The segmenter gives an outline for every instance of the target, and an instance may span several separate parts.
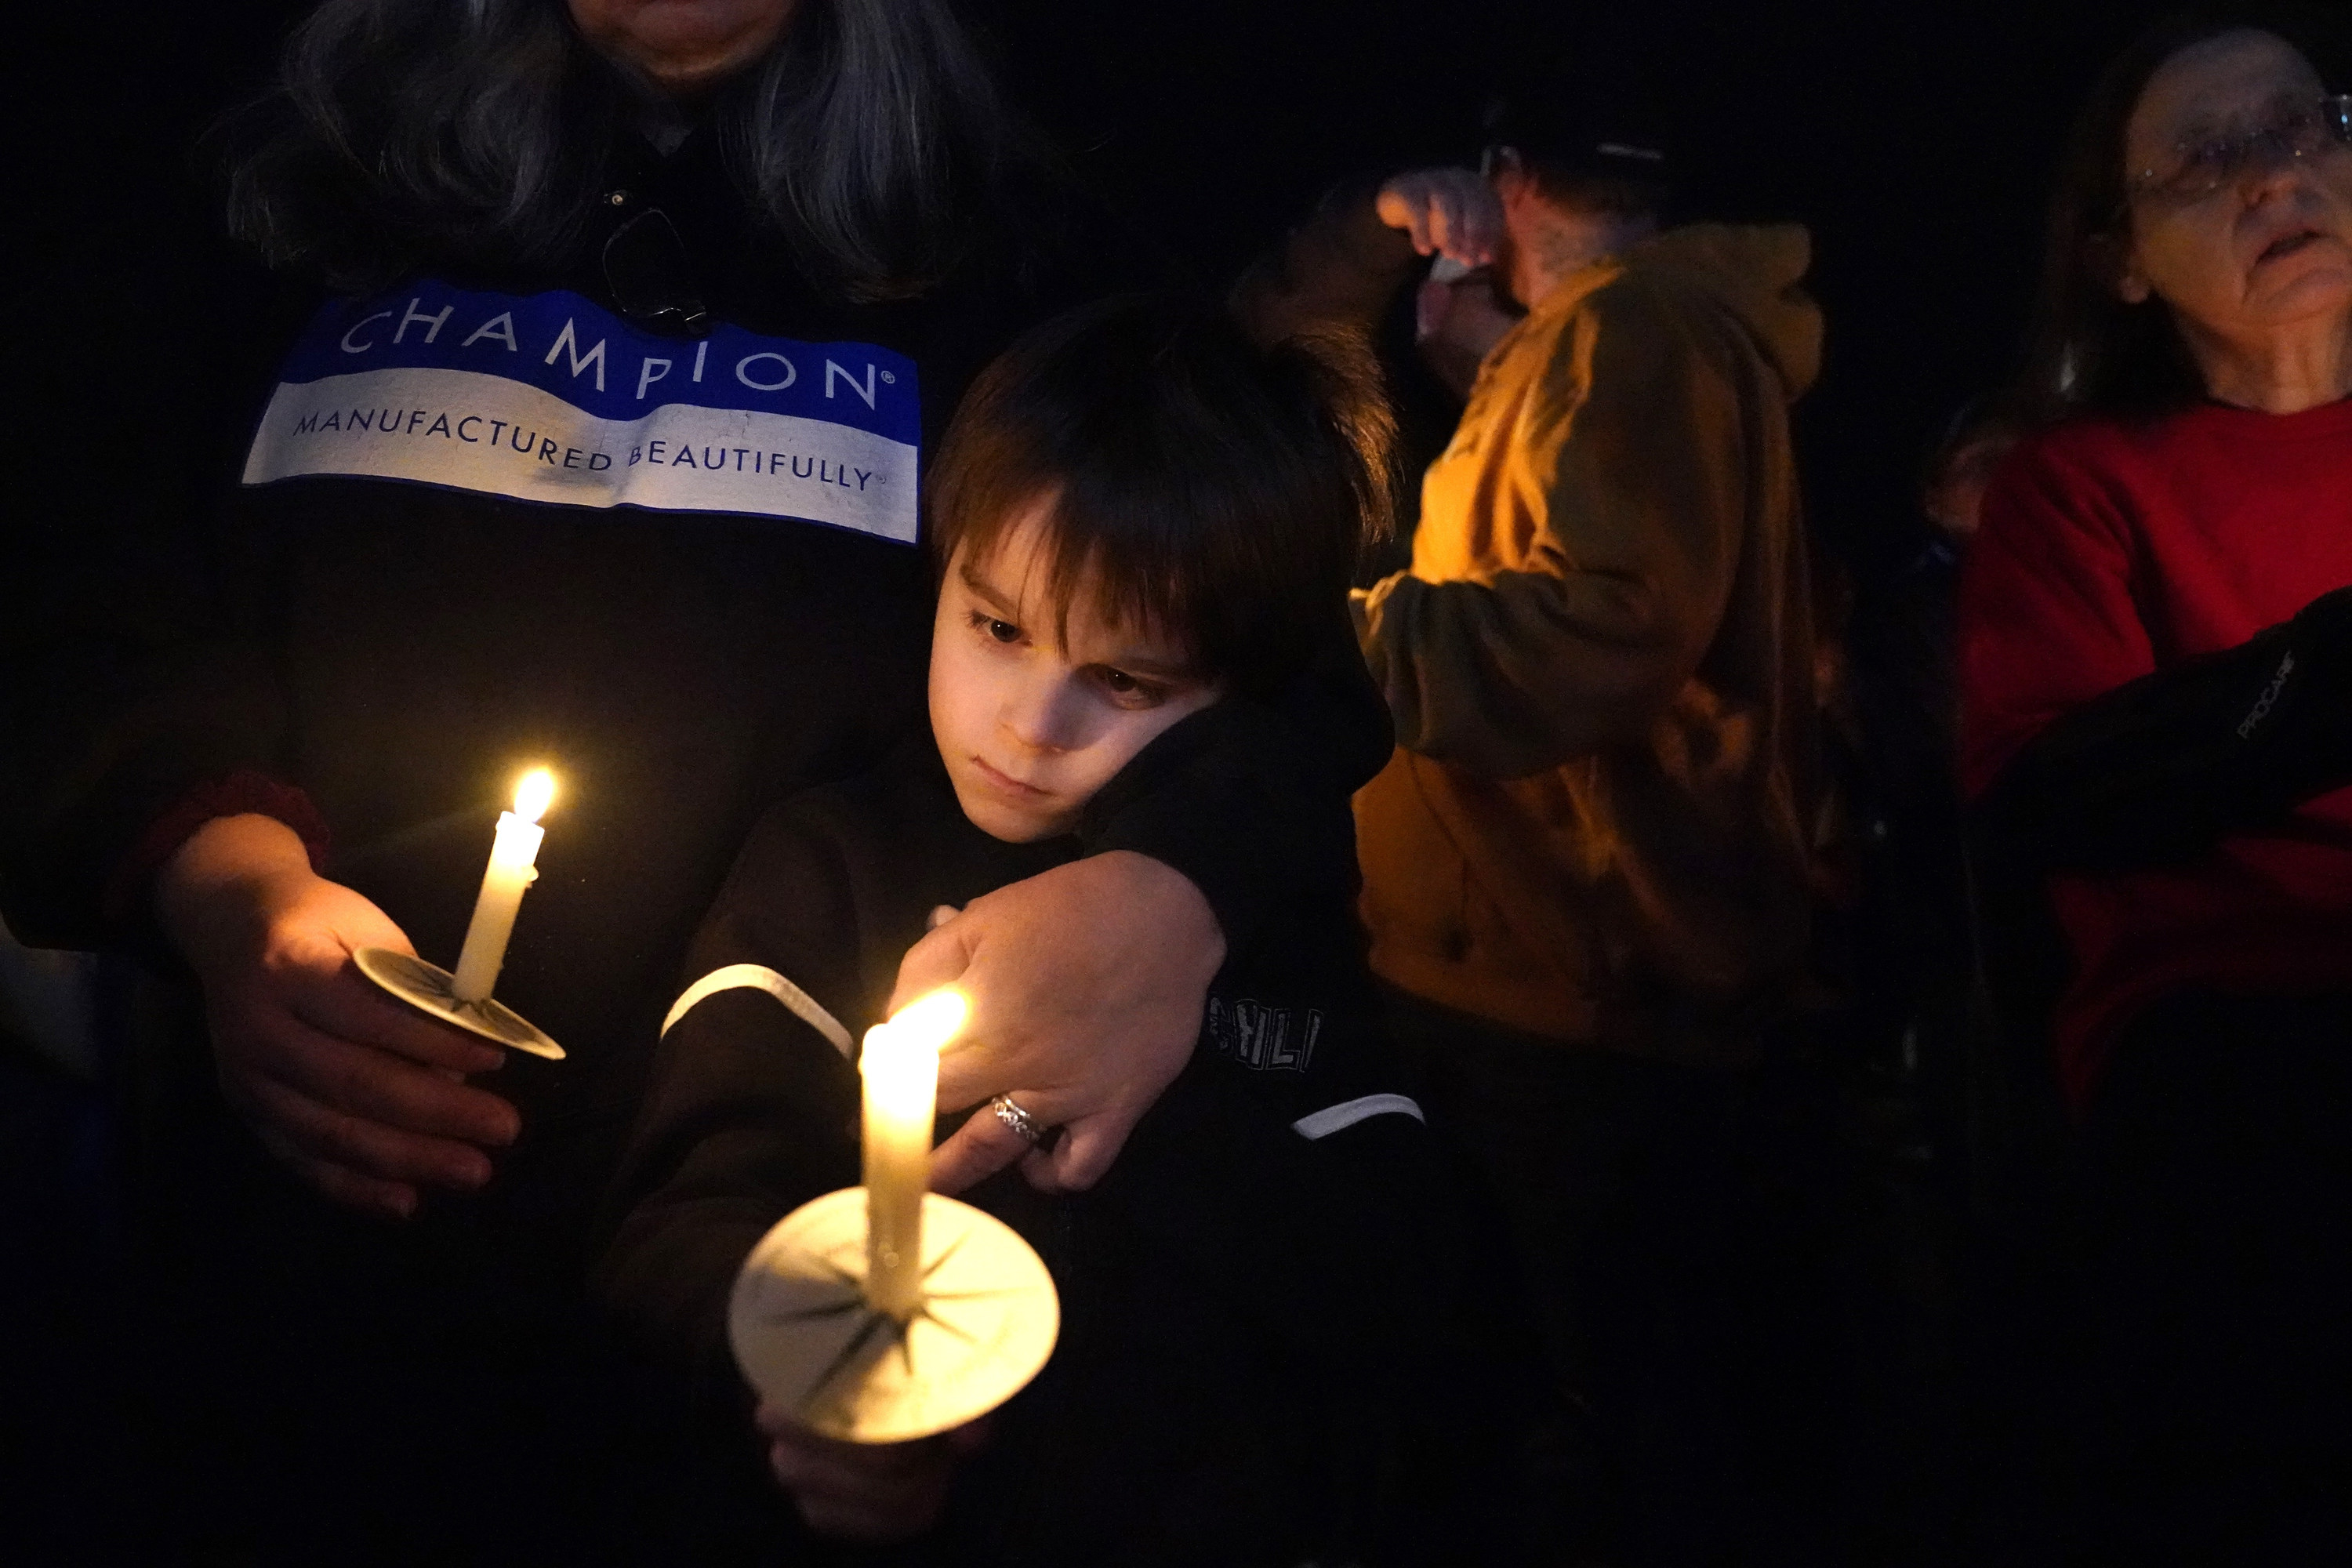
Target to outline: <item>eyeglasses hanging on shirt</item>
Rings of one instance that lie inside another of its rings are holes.
[[[663,331],[700,338],[709,334],[711,324],[682,240],[667,215],[658,208],[648,208],[620,225],[606,240],[601,258],[604,279],[617,310],[631,319]]]

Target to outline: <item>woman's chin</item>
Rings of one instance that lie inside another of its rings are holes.
[[[2334,239],[2314,242],[2286,255],[2256,263],[2248,277],[2245,296],[2253,313],[2264,321],[2282,325],[2303,321],[2315,315],[2352,313],[2352,246]]]
[[[2282,329],[2305,329],[2311,324],[2331,322],[2340,331],[2352,322],[2352,276],[2339,280],[2315,280],[2281,292],[2265,313]]]

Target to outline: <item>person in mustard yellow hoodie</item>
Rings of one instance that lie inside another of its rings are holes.
[[[1455,432],[1424,476],[1410,565],[1353,597],[1360,645],[1396,722],[1392,761],[1356,798],[1364,915],[1393,1031],[1424,1070],[1424,1104],[1488,1182],[1517,1250],[1544,1356],[1593,1411],[1605,1458],[1626,1483],[1617,1549],[1630,1561],[1682,1561],[1804,1531],[1801,1451],[1835,1418],[1799,1375],[1829,1321],[1804,1262],[1820,1223],[1788,1196],[1830,1142],[1777,1100],[1806,970],[1812,868],[1823,837],[1814,632],[1789,408],[1817,374],[1822,318],[1802,287],[1811,242],[1801,226],[1662,226],[1666,162],[1654,141],[1610,132],[1571,100],[1492,119],[1484,171],[1423,169],[1331,199],[1237,287],[1234,306],[1257,332],[1380,312],[1426,257],[1440,257],[1419,299],[1418,331],[1433,370],[1468,346],[1476,366]]]

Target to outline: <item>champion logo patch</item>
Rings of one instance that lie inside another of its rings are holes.
[[[706,340],[676,340],[646,332],[577,294],[561,291],[528,296],[466,291],[426,280],[367,301],[334,301],[319,314],[288,359],[248,454],[243,481],[253,486],[309,474],[396,479],[558,504],[717,511],[820,521],[910,543],[916,539],[919,406],[914,363],[874,344],[797,342],[721,325]]]

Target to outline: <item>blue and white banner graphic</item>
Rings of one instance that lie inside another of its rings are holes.
[[[706,340],[677,340],[646,333],[575,293],[513,295],[463,291],[427,280],[366,302],[333,302],[319,315],[289,357],[250,448],[243,478],[251,486],[303,475],[379,476],[560,504],[719,511],[817,521],[911,543],[916,539],[919,408],[915,364],[901,354],[864,343],[802,343],[721,325]]]

